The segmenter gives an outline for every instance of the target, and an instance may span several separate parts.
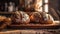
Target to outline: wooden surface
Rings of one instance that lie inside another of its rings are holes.
[[[16,12],[0,12],[0,14],[14,14]]]
[[[24,28],[22,29],[27,28],[35,28],[33,29],[40,28],[56,28],[60,27],[60,25],[59,21],[55,21],[55,23],[51,24],[25,24],[15,25],[11,25],[8,27],[13,28]]]
[[[44,29],[46,28],[42,29],[43,28],[39,29],[5,29],[5,30],[0,32],[0,34],[60,34],[60,28],[56,27],[59,29]],[[31,24],[30,26],[32,26]]]
[[[0,34],[60,34],[60,29],[42,29],[40,30],[14,30],[8,31],[0,32]]]
[[[58,25],[39,25],[41,24],[37,25],[33,25],[29,24],[30,25],[12,25],[8,27],[13,28],[35,28],[33,29],[40,28],[56,28],[60,26]]]

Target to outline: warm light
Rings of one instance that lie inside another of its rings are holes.
[[[44,9],[44,11],[48,13],[48,4],[45,4]]]
[[[45,3],[48,3],[48,0],[45,0]]]
[[[35,9],[36,11],[40,11],[41,13],[42,9],[42,0],[36,0]]]
[[[44,3],[45,3],[44,7],[44,11],[48,13],[48,0],[45,0]]]

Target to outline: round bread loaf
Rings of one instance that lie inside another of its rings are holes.
[[[26,24],[30,22],[30,19],[28,14],[22,11],[16,11],[12,18],[12,20],[16,22],[17,23]]]
[[[39,23],[40,21],[41,19],[42,21],[42,17],[40,13],[41,12],[32,12],[30,15],[30,20],[33,22]]]
[[[30,18],[31,22],[43,24],[52,24],[54,20],[52,16],[49,14],[43,15],[43,13],[41,12],[33,12],[30,14]],[[44,17],[45,15],[45,19]]]

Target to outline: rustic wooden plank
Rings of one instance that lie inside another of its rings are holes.
[[[59,30],[60,32],[60,29],[55,29],[57,30],[53,29],[43,29],[45,30],[41,29],[40,30],[36,29],[38,30],[13,30],[9,31],[9,30],[4,32],[0,32],[0,34],[44,34],[42,33],[49,34],[60,34]]]
[[[10,28],[35,28],[33,29],[38,28],[59,28],[60,26],[59,21],[54,21],[57,23],[49,24],[26,24],[14,25],[10,25]]]

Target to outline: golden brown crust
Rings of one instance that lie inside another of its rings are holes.
[[[11,24],[11,18],[8,18],[4,16],[0,16],[0,23],[2,23],[2,25],[0,25],[0,31],[4,29],[6,26]]]

